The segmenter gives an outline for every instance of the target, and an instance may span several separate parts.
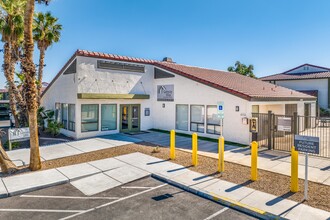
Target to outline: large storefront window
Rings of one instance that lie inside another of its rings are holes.
[[[81,107],[81,131],[84,132],[94,131],[98,131],[98,119],[99,109],[97,104],[82,104]]]
[[[177,105],[176,106],[176,129],[181,130],[188,131],[188,105],[183,105],[179,104]]]
[[[68,104],[62,104],[61,107],[61,121],[63,125],[63,128],[66,129],[68,128],[67,123],[68,125]]]
[[[102,131],[115,130],[117,129],[117,105],[115,104],[102,104],[101,107],[101,129]]]
[[[217,110],[217,106],[213,105],[215,106],[207,106],[207,133],[212,134],[216,134],[220,135],[220,118],[218,117]]]
[[[191,117],[190,130],[192,131],[201,132],[199,133],[204,133],[205,127],[205,123],[204,125],[205,119],[205,107],[200,105],[191,105]]]
[[[69,104],[68,107],[68,130],[73,131],[75,131],[75,105],[73,104]]]

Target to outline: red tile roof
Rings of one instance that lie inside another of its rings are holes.
[[[0,93],[5,93],[9,91],[6,89],[0,89]]]
[[[56,76],[46,89],[43,94],[47,91],[66,68],[75,58],[76,56],[80,56],[114,60],[131,62],[149,64],[159,67],[190,79],[212,87],[235,95],[247,100],[259,101],[278,100],[295,100],[306,99],[315,100],[315,97],[310,96],[302,93],[255,79],[241,75],[236,73],[189,66],[177,64],[171,62],[167,62],[147,59],[135,58],[124,56],[120,56],[112,54],[99,53],[83,50],[77,50]]]
[[[261,100],[289,100],[310,99],[314,99],[316,98],[293,90],[292,90],[279,86],[248,77],[242,75],[237,73],[196,67],[189,66],[166,62],[159,62],[155,64],[155,65],[176,73],[183,76],[221,90],[235,95],[248,100]]]

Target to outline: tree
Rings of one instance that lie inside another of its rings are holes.
[[[38,92],[38,105],[40,105],[40,98],[42,87],[43,74],[44,62],[45,52],[48,48],[50,46],[54,43],[59,41],[61,35],[62,25],[58,23],[58,18],[52,16],[50,12],[49,12],[44,13],[40,12],[35,14],[34,22],[33,24],[33,28],[34,40],[37,42],[37,46],[40,52],[39,58],[38,73],[38,82],[37,86]]]
[[[34,47],[33,32],[33,20],[35,5],[35,0],[26,0],[26,3],[24,13],[24,34],[23,49],[24,53],[21,59],[21,66],[22,72],[25,76],[24,89],[24,96],[25,96],[28,115],[29,126],[30,130],[30,164],[29,166],[31,170],[36,170],[41,169],[41,163],[40,156],[38,135],[37,116],[37,111],[38,107],[37,102],[37,97],[36,74],[36,69],[33,60]],[[38,3],[43,3],[48,4],[49,0],[37,0]]]
[[[4,173],[13,173],[17,171],[18,169],[16,165],[11,161],[6,152],[3,148],[2,146],[1,139],[5,134],[5,132],[4,131],[0,129],[0,163],[1,171]]]
[[[254,68],[254,66],[252,65],[247,66],[238,61],[236,61],[235,66],[236,67],[231,66],[227,68],[229,69],[226,69],[231,72],[235,72],[245,76],[248,76],[252,78],[256,78],[256,77],[253,72]]]
[[[16,103],[18,103],[21,108],[24,108],[25,104],[22,96],[20,91],[16,86],[14,81],[15,71],[15,64],[17,63],[19,55],[19,46],[23,38],[23,29],[24,31],[23,22],[23,11],[25,3],[25,0],[0,0],[1,12],[0,27],[2,38],[1,40],[4,42],[4,63],[3,67],[5,76],[7,80],[8,86],[10,108],[15,119],[15,126],[18,127],[19,125],[19,121],[17,111],[17,107]],[[21,113],[25,111],[21,109]]]

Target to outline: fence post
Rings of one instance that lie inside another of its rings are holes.
[[[293,114],[293,130],[294,134],[298,134],[299,127],[298,126],[298,114],[299,113],[295,112]]]
[[[192,162],[193,166],[197,166],[198,164],[197,152],[198,150],[198,137],[196,133],[193,133],[192,138]]]
[[[298,179],[298,151],[296,151],[294,145],[291,149],[291,188],[290,186],[291,192],[298,192],[299,188]]]
[[[174,160],[176,155],[175,154],[175,130],[171,130],[170,133],[170,159],[173,160]]]
[[[251,179],[252,181],[256,181],[258,177],[257,163],[258,155],[258,143],[255,141],[253,141],[251,145]]]
[[[218,172],[224,172],[224,137],[221,136],[218,140],[218,155],[219,153],[218,158],[219,156],[218,161]]]
[[[272,148],[272,124],[273,124],[272,121],[273,123],[272,116],[272,111],[268,111],[268,150],[271,150]]]

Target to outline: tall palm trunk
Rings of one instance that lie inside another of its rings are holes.
[[[11,161],[6,152],[3,148],[1,142],[0,143],[0,163],[1,171],[4,173],[13,173],[18,170],[17,166]]]
[[[33,59],[34,45],[32,31],[32,26],[34,11],[35,4],[35,0],[27,0],[24,15],[24,56],[21,62],[22,70],[26,77],[25,80],[25,84],[24,88],[27,107],[28,113],[28,117],[30,132],[30,164],[29,166],[31,170],[37,170],[41,168],[41,164],[39,148],[38,132],[37,121],[37,99],[36,76],[36,71]]]
[[[40,106],[41,95],[42,91],[42,86],[43,74],[44,64],[45,52],[45,48],[43,47],[41,47],[39,48],[40,52],[39,60],[38,75],[38,87],[37,85],[38,93],[38,106]]]
[[[9,101],[10,109],[15,119],[15,127],[19,127],[18,115],[17,114],[16,101],[14,91],[16,87],[12,73],[12,68],[15,68],[13,62],[11,58],[11,49],[9,41],[4,44],[4,74],[8,83],[9,88],[8,89],[9,97]]]

